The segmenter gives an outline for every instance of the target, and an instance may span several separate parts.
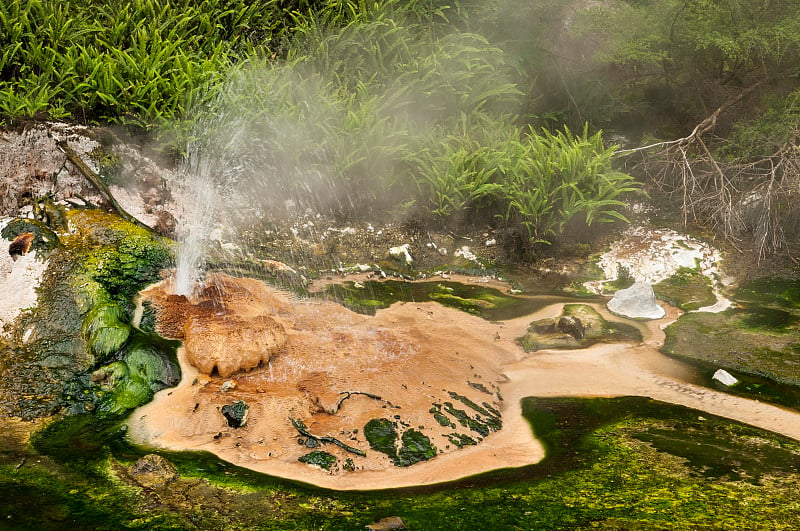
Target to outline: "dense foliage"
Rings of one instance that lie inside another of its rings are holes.
[[[270,35],[280,23],[278,3],[270,0],[243,1],[197,0],[125,0],[116,2],[23,0],[18,2],[3,2],[0,6],[0,113],[8,117],[35,116],[95,122],[132,122],[145,126],[182,114],[200,90],[207,87],[237,56]]]
[[[244,216],[247,204],[258,212],[282,212],[287,204],[300,213],[310,209],[349,217],[383,212],[410,213],[436,222],[498,225],[519,237],[524,245],[556,239],[571,221],[583,225],[624,219],[622,196],[639,188],[630,177],[612,169],[613,147],[605,147],[600,133],[572,133],[567,129],[555,132],[519,122],[518,113],[525,96],[515,81],[518,75],[513,58],[479,34],[461,31],[415,16],[409,5],[391,2],[368,6],[343,21],[339,12],[324,11],[297,29],[284,61],[254,56],[230,69],[218,97],[197,115],[195,139],[189,151],[190,171],[218,182],[218,190],[234,195],[240,190],[245,197],[231,197],[227,203],[237,205],[232,215]]]
[[[594,135],[601,127],[629,147],[680,136],[681,140],[625,158],[626,170],[657,191],[659,199],[675,198],[686,219],[703,222],[731,239],[753,241],[762,256],[789,247],[800,232],[800,214],[790,194],[800,177],[795,145],[800,116],[798,74],[800,67],[800,6],[790,0],[616,0],[583,6],[569,0],[534,2],[507,0],[499,3],[377,0],[264,0],[227,2],[200,0],[94,2],[28,0],[0,5],[0,114],[9,125],[24,117],[63,118],[92,123],[120,122],[165,132],[183,148],[190,134],[212,126],[236,139],[210,135],[207,145],[223,145],[221,159],[242,161],[242,152],[270,151],[250,160],[251,168],[267,168],[265,179],[277,187],[279,199],[339,213],[401,211],[448,220],[458,211],[458,221],[497,224],[534,241],[553,241],[572,218],[586,223],[623,218],[618,199],[633,188],[630,180],[611,169],[613,150]],[[592,183],[551,161],[580,157],[596,172]],[[545,177],[530,168],[543,149],[553,151]],[[588,125],[587,135],[570,135]]]

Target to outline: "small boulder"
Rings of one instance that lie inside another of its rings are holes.
[[[391,516],[389,517],[383,518],[376,522],[375,523],[366,525],[365,528],[371,531],[378,531],[401,530],[406,529],[406,524],[399,516]]]
[[[179,476],[177,470],[173,464],[162,456],[155,454],[148,454],[139,459],[128,469],[128,473],[133,480],[141,486],[147,488],[156,488],[163,487],[176,480]]]
[[[226,419],[230,427],[234,428],[238,428],[242,427],[246,424],[249,407],[244,401],[239,400],[233,403],[223,406],[221,412]]]
[[[651,285],[645,282],[636,282],[631,287],[617,291],[611,300],[607,304],[608,309],[614,313],[628,318],[658,319],[664,316],[666,312],[657,302]]]
[[[582,340],[585,336],[585,329],[580,319],[573,316],[562,316],[558,321],[556,326],[558,330],[573,337],[577,340]]]

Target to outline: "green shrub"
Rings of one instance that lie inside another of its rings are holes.
[[[549,242],[563,232],[566,225],[574,218],[583,219],[588,227],[597,222],[627,221],[621,212],[626,205],[621,200],[625,194],[638,191],[639,187],[630,176],[614,170],[611,163],[615,148],[603,146],[601,132],[589,135],[587,126],[579,136],[567,130],[554,133],[545,130],[522,132],[511,126],[505,127],[494,121],[495,132],[489,143],[482,143],[477,133],[469,130],[461,136],[451,136],[445,143],[431,149],[418,159],[419,175],[423,176],[423,190],[432,202],[432,213],[445,218],[464,210],[483,211],[502,219],[508,226],[521,228],[532,242]]]

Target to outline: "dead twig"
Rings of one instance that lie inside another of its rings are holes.
[[[355,391],[351,392],[349,391],[346,391],[338,393],[345,396],[340,397],[334,409],[333,413],[335,414],[339,409],[344,401],[349,398],[353,395],[363,395],[376,400],[382,400],[380,396],[371,393],[365,392]]]
[[[289,419],[295,429],[302,435],[322,443],[331,443],[349,452],[362,457],[366,456],[365,452],[357,448],[352,447],[333,437],[327,436],[318,436],[310,433],[302,420],[298,419],[296,420],[290,417]]]

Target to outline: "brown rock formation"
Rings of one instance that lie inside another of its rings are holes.
[[[219,276],[201,291],[194,302],[182,295],[168,294],[162,291],[151,292],[147,298],[155,307],[158,314],[157,331],[165,337],[184,340],[187,360],[202,373],[210,375],[216,370],[223,379],[237,372],[251,370],[268,361],[284,348],[287,342],[287,334],[283,325],[272,316],[264,313],[265,308],[283,309],[283,304],[276,299],[265,307],[260,300],[258,309],[252,304],[256,299],[251,290],[260,288],[245,281],[236,284],[229,282],[223,287]],[[232,300],[237,301],[235,314],[229,306]]]
[[[269,361],[272,356],[277,354],[286,344],[287,336],[283,326],[270,316],[260,315],[245,319],[231,315],[217,315],[200,311],[189,316],[185,325],[185,340],[184,344],[188,361],[203,373],[211,375],[215,368],[223,378],[242,370],[249,370]]]

